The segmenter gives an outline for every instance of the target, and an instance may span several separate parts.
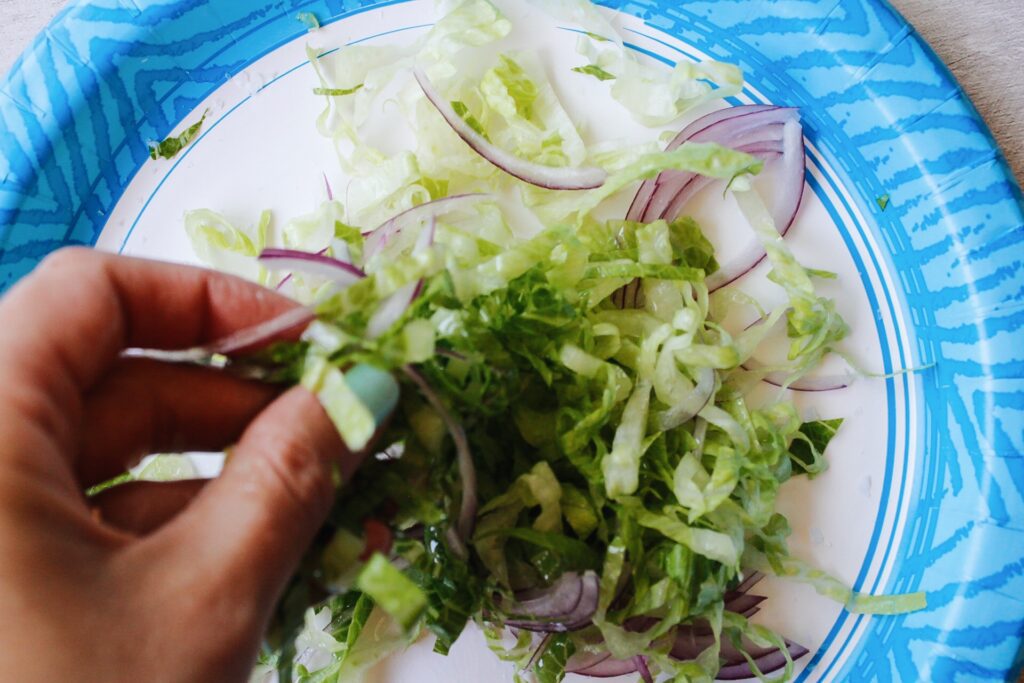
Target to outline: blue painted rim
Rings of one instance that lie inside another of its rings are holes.
[[[649,25],[713,57],[739,63],[755,88],[773,102],[801,105],[809,132],[868,222],[866,228],[884,248],[877,258],[899,280],[898,308],[907,312],[915,364],[934,366],[921,375],[923,440],[916,479],[896,483],[907,490],[912,512],[900,544],[891,551],[892,580],[879,589],[928,591],[930,610],[900,617],[871,618],[843,667],[827,673],[830,680],[1006,680],[1021,664],[1021,635],[1024,631],[1024,358],[1024,219],[1020,192],[989,132],[942,62],[885,1],[777,0],[758,13],[755,2],[608,0],[602,3],[640,17]],[[65,244],[94,244],[120,194],[147,158],[145,140],[162,138],[209,94],[260,55],[301,36],[305,30],[294,18],[297,11],[312,11],[325,22],[394,3],[363,0],[205,0],[98,0],[73,3],[36,39],[0,86],[0,292],[28,271],[47,253]],[[887,193],[891,204],[883,212],[874,201]]]

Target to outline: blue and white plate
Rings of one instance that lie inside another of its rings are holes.
[[[616,21],[632,48],[666,64],[709,57],[741,65],[749,84],[737,101],[800,106],[809,143],[808,198],[790,239],[801,261],[840,273],[838,284],[824,285],[854,329],[847,348],[861,365],[891,379],[861,381],[845,391],[798,399],[802,411],[848,418],[830,451],[831,469],[817,481],[787,484],[783,505],[794,525],[792,551],[868,593],[927,591],[929,609],[901,617],[852,616],[804,586],[771,581],[763,621],[815,652],[801,662],[800,681],[1004,681],[1019,663],[1024,619],[1024,222],[1020,192],[985,126],[944,66],[898,14],[882,0],[610,0]],[[321,103],[309,93],[314,81],[303,50],[308,42],[325,50],[348,43],[402,43],[423,35],[435,17],[432,3],[347,0],[96,0],[74,2],[40,35],[0,86],[0,292],[33,268],[50,250],[78,243],[138,255],[195,262],[180,221],[184,210],[210,206],[243,223],[269,207],[282,219],[306,212],[323,198],[322,172],[345,188],[333,150],[313,129]],[[649,140],[657,135],[636,125],[614,106],[592,107],[604,84],[569,72],[578,60],[569,28],[536,22],[512,37],[522,49],[542,49],[550,75],[588,139]],[[380,664],[373,675],[380,681],[509,681],[511,672],[487,651],[479,634],[469,631],[447,659],[433,656],[425,643]],[[181,129],[209,110],[202,136],[173,161],[150,161],[146,144]],[[699,218],[714,231],[729,209],[706,203]],[[313,35],[295,18],[299,11],[313,12],[325,27]],[[741,285],[756,296],[766,287],[757,271]],[[385,103],[377,135],[388,132]],[[728,250],[720,230],[712,238]]]

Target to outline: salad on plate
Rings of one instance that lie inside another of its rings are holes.
[[[681,62],[671,69],[643,60],[630,50],[604,12],[582,0],[534,1],[531,10],[547,13],[577,45],[577,64],[548,63],[542,52],[503,49],[515,22],[488,0],[450,2],[421,40],[395,46],[349,45],[325,55],[316,16],[299,17],[310,26],[308,56],[317,80],[308,93],[325,104],[316,129],[337,153],[338,169],[324,169],[324,201],[315,211],[278,225],[268,211],[246,228],[207,208],[188,211],[184,227],[200,260],[280,290],[304,305],[277,319],[183,356],[268,381],[303,384],[316,394],[352,452],[375,447],[353,482],[340,482],[335,508],[282,599],[253,681],[359,681],[376,662],[429,633],[443,656],[468,627],[480,628],[495,656],[514,664],[517,680],[559,681],[567,674],[691,682],[751,678],[789,679],[807,649],[753,620],[764,602],[756,587],[765,574],[805,582],[854,613],[893,614],[924,608],[924,595],[863,595],[788,551],[789,523],[777,506],[783,483],[826,470],[828,447],[844,415],[806,415],[792,396],[840,389],[864,373],[839,347],[849,327],[818,285],[836,275],[798,262],[785,238],[805,198],[805,148],[799,110],[775,105],[725,105],[744,85],[739,68],[721,62]],[[616,140],[614,131],[581,131],[548,75],[556,68],[602,85],[601,108],[621,108],[652,131],[645,145]],[[349,388],[345,376],[368,365],[394,373],[404,387],[398,409],[383,430]],[[728,226],[729,257],[720,257],[690,209],[709,194],[734,204],[743,219]],[[369,132],[380,104],[401,114],[410,143],[399,149]],[[767,269],[771,295],[761,299],[734,286],[756,267]],[[821,361],[837,354],[847,360],[847,375],[822,374]],[[300,341],[275,341],[299,325],[306,326]]]

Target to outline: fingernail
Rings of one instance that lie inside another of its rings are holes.
[[[400,392],[399,385],[390,373],[371,365],[365,364],[357,364],[348,369],[344,374],[345,383],[361,402],[372,414],[378,427],[387,418],[396,406]]]

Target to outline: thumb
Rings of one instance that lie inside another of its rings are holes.
[[[336,429],[316,397],[303,387],[295,387],[283,394],[255,418],[235,446],[221,476],[208,484],[188,508],[164,529],[172,546],[185,551],[214,585],[225,587],[241,599],[263,603],[268,611],[286,583],[327,514],[335,497],[337,472],[344,482],[351,478],[365,453],[352,454],[344,445]],[[394,407],[398,397],[398,385],[389,373],[365,365],[345,374],[351,389],[374,414],[378,427]]]

